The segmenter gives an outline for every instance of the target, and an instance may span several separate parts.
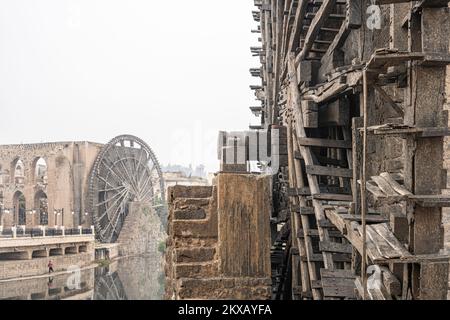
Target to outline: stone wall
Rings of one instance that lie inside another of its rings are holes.
[[[270,178],[261,176],[241,174],[222,174],[218,175],[218,185],[213,187],[189,187],[177,186],[169,188],[169,214],[165,274],[166,272],[166,299],[269,299],[271,295],[270,252],[270,230],[269,226],[271,205]]]
[[[163,228],[161,220],[154,210],[152,209],[150,204],[134,202],[130,203],[129,212],[123,226],[117,242],[120,244],[119,249],[119,256],[131,256],[149,253],[154,254],[158,253],[159,244],[164,242],[166,238],[166,234]]]

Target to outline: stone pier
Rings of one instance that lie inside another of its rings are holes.
[[[271,294],[270,245],[271,180],[269,176],[242,174],[220,173],[215,187],[189,187],[177,186],[169,188],[169,218],[166,260],[166,299],[269,299]]]

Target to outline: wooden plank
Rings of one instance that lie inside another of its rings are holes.
[[[302,215],[314,215],[315,213],[314,214],[314,209],[310,207],[301,207],[299,212],[301,216]]]
[[[378,186],[387,196],[397,196],[399,195],[384,178],[379,176],[372,176],[371,178]]]
[[[297,70],[297,78],[298,76],[299,85],[304,82],[308,82],[313,81],[313,62],[311,61],[305,61],[307,60],[300,62],[298,67]],[[302,103],[303,105],[303,100]]]
[[[317,128],[319,123],[318,106],[314,101],[304,100],[303,99],[301,103],[302,107],[302,112],[304,123],[305,128]]]
[[[404,110],[395,102],[393,100],[381,87],[375,84],[372,84],[372,85],[380,95],[396,112],[399,116],[403,117],[404,115]]]
[[[389,219],[381,216],[371,215],[367,215],[366,218],[366,222],[369,224],[374,224],[385,223],[389,222]],[[361,215],[345,214],[341,214],[338,216],[344,220],[349,221],[353,221],[360,222],[363,220],[362,219]]]
[[[307,8],[308,6],[309,0],[299,0],[299,1],[296,12],[295,19],[292,29],[291,35],[289,41],[288,50],[286,53],[287,58],[289,54],[289,53],[293,52],[295,47],[298,47],[302,30],[302,27]]]
[[[368,129],[371,133],[372,131],[374,135],[389,135],[398,136],[413,135],[417,138],[421,138],[440,137],[449,136],[450,132],[448,128],[442,127],[434,127],[430,128],[424,127],[397,127],[375,126]]]
[[[328,233],[329,237],[334,238],[342,238],[344,237],[340,231],[338,230],[328,230]]]
[[[399,280],[397,278],[389,269],[385,267],[381,267],[382,275],[382,280],[387,292],[392,296],[400,296],[402,292],[401,288],[401,284]]]
[[[324,156],[316,155],[316,159],[318,160],[321,165],[329,165],[333,166],[344,167],[347,165],[347,161],[338,159],[332,159]]]
[[[330,221],[326,219],[323,219],[318,221],[318,226],[322,228],[333,228],[335,227]]]
[[[287,129],[288,154],[289,170],[289,187],[304,187],[303,179],[299,160],[295,158],[295,154],[298,153],[298,148],[294,143],[293,133],[291,124],[288,124]],[[300,270],[301,284],[303,293],[318,298],[321,296],[320,290],[310,289],[310,279],[313,280],[318,279],[318,275],[316,267],[313,263],[306,261],[300,261]],[[304,198],[290,198],[292,208],[297,210],[291,215],[291,226],[292,230],[297,230],[301,225],[306,228],[309,228],[309,218],[296,213],[297,212],[301,213],[301,208],[307,204]],[[302,257],[306,256],[307,257],[313,252],[312,245],[308,238],[297,238],[297,241],[293,241],[299,249]],[[287,100],[291,100],[289,96]]]
[[[321,166],[310,165],[306,165],[306,172],[307,174],[323,176],[332,176],[337,177],[352,178],[353,174],[353,171],[349,169],[338,168]]]
[[[366,254],[368,258],[374,262],[375,261],[379,261],[385,259],[386,259],[379,247],[375,243],[376,240],[373,240],[375,236],[371,237],[370,226],[366,226],[366,236],[367,234],[366,243]],[[363,229],[361,225],[359,223],[355,222],[351,222],[351,224],[354,224],[355,229],[353,230],[356,230],[356,234],[355,238],[358,237],[361,242],[361,246],[359,251],[361,255],[362,253],[363,233]],[[385,245],[384,245],[383,249],[389,249],[389,247]],[[371,232],[374,233],[376,232]]]
[[[350,108],[349,103],[347,99],[339,99],[319,108],[319,126],[331,126],[329,125],[348,126],[350,119]]]
[[[329,287],[354,287],[354,278],[337,278],[325,277],[327,278],[322,278],[321,284],[322,286],[322,288]]]
[[[302,188],[288,188],[288,195],[289,197],[302,196],[310,196],[311,194],[310,188],[308,187],[304,187]]]
[[[402,186],[396,181],[395,181],[389,173],[385,172],[383,173],[380,174],[380,175],[391,187],[394,190],[398,193],[402,195],[412,195],[412,193]]]
[[[392,247],[391,243],[387,242],[385,238],[380,235],[373,227],[373,226],[368,225],[367,227],[367,231],[368,239],[369,240],[374,244],[376,249],[383,258],[387,259],[398,258],[403,256],[402,252],[400,251],[396,248]]]
[[[433,208],[450,207],[450,197],[445,195],[412,195],[407,197],[413,201],[421,207],[424,208]]]
[[[288,68],[290,81],[289,84],[289,89],[292,100],[290,111],[292,112],[295,125],[295,133],[294,138],[307,138],[306,131],[304,127],[302,117],[299,111],[301,98],[298,86],[298,82],[296,74],[295,58],[294,54],[290,54],[288,60]],[[313,165],[314,161],[312,153],[310,149],[303,146],[297,141],[296,141],[306,165]],[[315,212],[315,216],[317,221],[325,218],[325,215],[321,201],[314,199],[312,201]],[[312,193],[316,194],[320,193],[320,189],[317,176],[307,175],[308,183]],[[333,256],[328,253],[323,253],[323,260],[325,268],[332,269],[334,268]],[[319,233],[320,241],[329,241],[330,237],[327,229],[320,228]]]
[[[309,237],[318,237],[319,235],[319,234],[318,230],[314,229],[305,230],[300,228],[297,235],[298,238],[304,238],[305,235]]]
[[[360,202],[361,195],[360,188],[357,182],[360,180],[362,164],[362,138],[360,133],[358,129],[363,126],[363,118],[359,117],[352,118],[352,166],[353,172],[352,185],[353,195],[354,213],[361,213],[361,200]]]
[[[339,230],[344,234],[347,234],[347,227],[345,222],[341,215],[336,212],[336,211],[332,209],[332,210],[327,209],[326,208],[325,213],[327,217],[337,228]]]
[[[448,263],[450,256],[447,254],[421,254],[417,255],[413,255],[406,257],[391,259],[381,259],[375,262],[380,264],[393,263],[402,263],[406,264],[417,263]]]
[[[334,254],[327,252],[327,254],[330,254],[335,262],[351,262],[351,256],[347,254],[333,253]],[[319,262],[323,262],[324,260],[323,255],[321,254],[314,254],[309,257],[310,258],[304,257],[300,258],[304,260],[304,261]]]
[[[303,159],[300,152],[295,152],[294,157],[294,159],[299,160],[303,160]]]
[[[384,54],[374,53],[369,61],[367,65],[367,70],[374,70],[374,74],[378,74],[383,71],[392,66],[396,66],[404,62],[418,60],[424,60],[425,54],[421,52],[415,52],[407,53],[401,52],[403,53],[392,53]]]
[[[313,20],[312,20],[307,33],[305,37],[305,40],[303,48],[300,54],[296,60],[294,65],[298,65],[298,63],[306,58],[308,54],[314,43],[314,41],[317,37],[320,31],[336,3],[336,0],[324,0],[324,2],[316,13],[316,15]]]
[[[353,198],[351,195],[337,194],[315,194],[311,197],[315,200],[321,200],[336,201],[351,202]]]
[[[367,182],[366,185],[366,189],[371,193],[377,198],[386,198],[387,196],[379,187],[371,184],[372,183]]]
[[[322,287],[322,281],[320,280],[313,280],[315,281],[311,281],[311,287],[315,289],[321,289]]]
[[[348,27],[352,29],[356,29],[360,28],[363,22],[362,20],[361,13],[361,1],[359,0],[347,0],[347,18],[346,23]]]
[[[326,297],[347,297],[354,298],[355,296],[355,287],[354,285],[352,286],[348,286],[342,287],[344,286],[331,287],[327,287],[323,288],[325,298]]]
[[[311,262],[323,262],[323,258],[322,254],[313,254],[311,255],[309,256],[311,257],[301,257],[301,260]]]
[[[352,247],[351,245],[333,242],[325,241],[327,242],[319,242],[319,249],[322,251],[337,253],[344,253],[351,254],[352,252]]]
[[[299,144],[302,146],[320,147],[327,148],[349,149],[353,148],[352,147],[351,142],[343,140],[319,139],[321,138],[309,138],[303,137],[298,139]]]
[[[334,270],[320,269],[320,273],[322,278],[344,278],[355,279],[356,277],[353,271],[351,270],[344,270],[336,269]]]
[[[393,249],[398,251],[401,255],[403,257],[407,257],[412,255],[404,248],[404,247],[389,229],[387,224],[383,222],[383,224],[372,225],[371,228],[377,232]]]

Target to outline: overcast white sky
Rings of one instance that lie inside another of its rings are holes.
[[[250,122],[257,123],[247,107],[256,103],[248,85],[256,81],[250,77],[248,68],[258,66],[258,61],[251,57],[249,47],[258,44],[256,35],[249,32],[257,25],[252,19],[253,0],[164,0],[0,0],[0,144],[26,143],[56,141],[88,140],[103,143],[120,134],[134,134],[145,140],[154,150],[162,163],[195,164],[204,163],[210,171],[217,168],[216,151],[217,131],[247,129]]]

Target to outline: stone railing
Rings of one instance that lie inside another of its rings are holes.
[[[28,228],[25,226],[20,226],[8,228],[4,228],[3,226],[0,226],[0,240],[6,238],[24,238],[47,237],[55,237],[76,236],[95,235],[95,230],[93,225],[89,228],[83,228],[81,225],[77,228],[69,228],[67,229],[63,226],[50,228],[45,226],[41,226],[38,228]]]

